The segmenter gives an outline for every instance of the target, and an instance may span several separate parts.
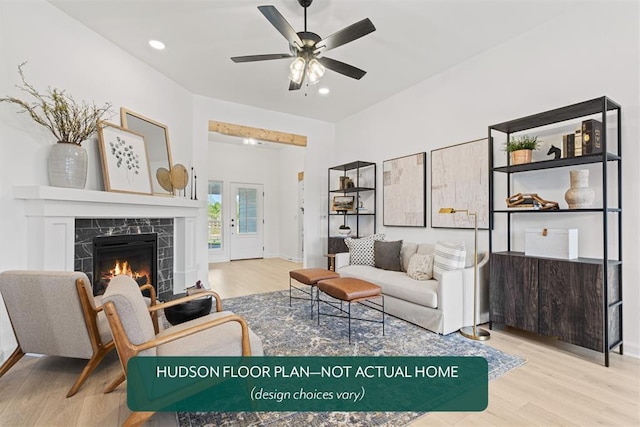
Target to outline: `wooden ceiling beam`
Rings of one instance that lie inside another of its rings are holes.
[[[235,136],[245,138],[251,138],[259,140],[305,147],[307,146],[307,138],[306,136],[272,130],[257,128],[241,125],[223,122],[209,120],[209,131],[220,133],[226,135]]]

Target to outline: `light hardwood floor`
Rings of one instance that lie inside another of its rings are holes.
[[[415,421],[412,426],[435,425],[540,425],[584,425],[640,426],[640,360],[615,353],[611,355],[611,365],[608,369],[601,365],[601,357],[594,353],[577,350],[510,329],[492,331],[491,339],[485,343],[508,353],[518,355],[527,360],[526,364],[489,383],[489,406],[485,411],[477,413],[431,413]],[[117,357],[113,352],[91,376],[76,395],[68,399],[64,397],[68,389],[82,369],[84,361],[50,357],[25,357],[0,380],[0,426],[119,426],[130,413],[126,405],[126,386],[122,385],[110,395],[102,394],[102,390],[120,372]],[[288,288],[288,270],[300,268],[299,264],[277,259],[230,262],[210,265],[209,284],[225,298]],[[172,413],[155,414],[146,425],[153,426],[176,426],[175,419]]]

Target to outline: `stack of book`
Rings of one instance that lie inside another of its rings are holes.
[[[602,152],[601,138],[602,126],[601,122],[592,119],[582,121],[581,127],[572,134],[563,135],[563,158],[575,157],[585,155],[597,154]]]

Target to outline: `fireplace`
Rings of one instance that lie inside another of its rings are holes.
[[[139,285],[150,284],[157,290],[158,238],[157,233],[146,233],[142,234],[132,234],[109,236],[98,236],[93,238],[93,287],[94,295],[100,295],[104,293],[111,279],[116,275],[123,274],[131,276]]]

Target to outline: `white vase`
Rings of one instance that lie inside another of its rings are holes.
[[[341,235],[348,236],[350,234],[351,230],[350,228],[340,228],[339,227],[338,232]]]
[[[585,169],[581,170],[570,170],[570,187],[565,194],[565,199],[567,202],[570,209],[586,208],[591,206],[595,198],[595,191],[588,186],[589,182],[589,170]]]
[[[87,173],[88,156],[86,150],[78,144],[58,142],[52,146],[48,159],[48,165],[49,181],[51,186],[71,188],[84,188],[86,183]]]

